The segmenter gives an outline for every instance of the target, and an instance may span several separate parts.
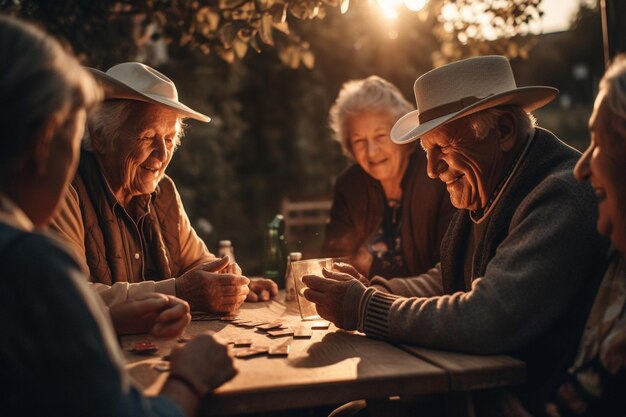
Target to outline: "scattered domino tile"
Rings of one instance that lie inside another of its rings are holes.
[[[237,351],[235,354],[235,357],[240,358],[246,358],[259,355],[264,354],[268,352],[269,348],[268,346],[251,346],[251,347]]]
[[[147,341],[143,341],[139,342],[134,342],[129,350],[137,354],[150,354],[154,353],[158,351],[158,347],[155,343]]]
[[[284,323],[280,320],[277,320],[270,323],[262,325],[256,326],[258,329],[266,331],[273,329],[281,328],[283,324]]]
[[[312,329],[308,327],[304,326],[300,326],[296,328],[295,328],[293,333],[293,337],[296,338],[308,338],[312,337],[313,333]]]
[[[235,325],[248,328],[252,328],[255,327],[254,321],[236,321],[232,323],[236,324]]]
[[[229,343],[231,343],[235,346],[233,347],[247,347],[252,345],[252,339],[248,339],[238,338],[233,340]]]
[[[294,334],[294,330],[287,328],[285,329],[274,330],[270,330],[267,332],[270,336],[275,337],[290,336]]]
[[[290,348],[290,346],[288,345],[279,345],[277,346],[270,346],[268,351],[268,355],[271,356],[288,356]]]
[[[311,329],[328,329],[330,325],[330,323],[329,321],[321,320],[317,320],[309,323]]]
[[[251,325],[253,326],[251,327],[257,327],[263,325],[271,323],[265,320],[260,320],[258,321],[252,321],[248,323]]]

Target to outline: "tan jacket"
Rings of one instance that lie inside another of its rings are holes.
[[[137,222],[119,205],[108,185],[93,154],[83,151],[78,171],[67,191],[61,208],[51,223],[51,229],[59,234],[72,251],[107,305],[113,305],[140,294],[154,291],[175,295],[174,279],[192,268],[216,258],[194,231],[186,214],[179,195],[172,180],[166,175],[152,195],[139,197],[137,203],[141,205],[143,213]]]

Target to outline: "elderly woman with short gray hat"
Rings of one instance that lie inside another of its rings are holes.
[[[559,140],[554,134],[537,126],[530,112],[547,104],[557,96],[557,89],[539,86],[517,87],[508,59],[500,56],[482,56],[459,61],[431,70],[417,79],[415,89],[418,110],[408,113],[395,124],[390,136],[395,143],[409,143],[419,139],[428,158],[427,175],[445,184],[452,203],[458,209],[442,242],[440,263],[426,273],[413,278],[387,280],[376,278],[371,282],[383,291],[363,285],[355,274],[325,271],[323,276],[308,276],[303,279],[309,287],[304,296],[316,303],[319,314],[345,329],[361,331],[372,337],[435,348],[474,353],[507,353],[523,359],[528,365],[528,381],[515,392],[530,409],[537,405],[540,391],[571,360],[601,274],[608,243],[595,233],[596,205],[591,186],[576,181],[571,173],[580,153]]]
[[[183,137],[183,117],[209,123],[210,118],[180,102],[175,84],[163,74],[148,66],[137,62],[128,62],[113,66],[106,73],[95,69],[89,69],[104,90],[105,100],[89,117],[88,132],[77,173],[68,190],[62,211],[53,220],[53,227],[70,246],[109,306],[118,332],[136,332],[138,318],[149,313],[149,305],[138,303],[149,293],[156,292],[186,300],[194,310],[222,313],[235,311],[245,299],[268,299],[277,293],[277,286],[269,280],[250,280],[241,274],[241,269],[226,257],[220,259],[211,253],[191,225],[173,181],[164,173]],[[134,300],[135,304],[127,305],[128,300]]]

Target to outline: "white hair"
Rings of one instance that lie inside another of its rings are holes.
[[[133,123],[137,112],[145,111],[146,107],[144,102],[134,100],[116,99],[102,102],[94,111],[90,113],[88,124],[88,129],[85,129],[85,134],[83,138],[82,147],[87,150],[92,151],[105,148],[117,142],[120,136],[126,129],[129,123]],[[186,126],[182,121],[182,117],[177,117],[177,129],[178,134],[175,142],[177,147],[184,134],[184,130]]]
[[[344,154],[350,158],[354,157],[347,130],[347,123],[349,118],[365,112],[385,112],[389,114],[396,120],[405,114],[415,109],[403,96],[396,86],[380,77],[376,76],[371,76],[365,79],[351,80],[344,83],[330,111],[329,120],[330,129],[334,132],[333,138],[341,144]]]
[[[622,138],[626,138],[626,54],[619,54],[614,60],[605,73],[600,82],[599,89],[606,93],[605,102],[612,116],[608,118],[609,122],[608,128]],[[609,135],[613,137],[617,135]]]

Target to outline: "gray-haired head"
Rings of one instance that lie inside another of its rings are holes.
[[[0,16],[0,95],[2,99],[0,110],[0,129],[3,133],[0,139],[0,165],[3,171],[7,169],[31,147],[37,133],[54,117],[57,126],[62,126],[73,111],[83,107],[87,107],[99,100],[101,93],[91,76],[81,67],[74,57],[64,51],[57,41],[34,26],[6,16]]]
[[[606,126],[613,132],[617,134],[610,137],[616,137],[626,138],[626,54],[621,54],[616,56],[604,75],[600,82],[599,87],[600,92],[606,93],[605,101],[609,112],[613,114],[608,118],[610,126]]]
[[[365,79],[351,80],[344,83],[330,111],[329,120],[330,127],[333,132],[333,138],[341,144],[344,154],[350,158],[354,158],[347,130],[347,121],[353,116],[367,112],[385,112],[391,115],[395,120],[414,109],[413,105],[405,99],[397,87],[391,83],[378,76],[371,76]]]

